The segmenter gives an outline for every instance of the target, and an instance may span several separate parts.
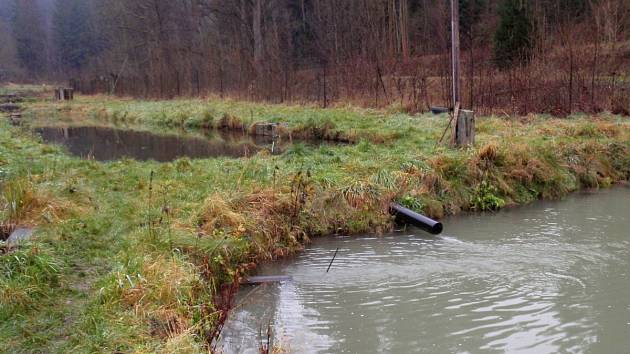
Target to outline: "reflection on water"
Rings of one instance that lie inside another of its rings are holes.
[[[411,230],[381,237],[334,237],[317,239],[306,251],[295,258],[262,266],[260,274],[285,274],[293,276],[293,282],[246,288],[240,295],[242,303],[234,312],[224,331],[222,345],[227,353],[256,353],[259,334],[270,322],[274,326],[277,340],[293,352],[403,353],[412,352],[528,352],[535,353],[582,352],[625,353],[630,347],[630,213],[630,189],[619,187],[589,195],[576,195],[559,202],[540,202],[530,206],[492,214],[462,216],[446,220],[445,236],[433,237]],[[337,246],[340,251],[329,273],[324,272]]]
[[[35,131],[40,134],[45,142],[60,144],[65,146],[71,154],[85,158],[90,158],[101,161],[110,161],[127,157],[142,161],[149,160],[155,160],[160,162],[171,161],[181,157],[202,158],[223,156],[232,157],[244,157],[253,155],[262,149],[274,150],[274,153],[279,153],[287,146],[275,143],[268,137],[255,138],[239,133],[215,133],[207,138],[154,134],[149,132],[90,126],[83,127],[50,127],[36,128]]]

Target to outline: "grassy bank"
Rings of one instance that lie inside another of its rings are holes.
[[[557,198],[582,187],[602,187],[630,178],[630,121],[610,114],[597,117],[578,116],[562,120],[536,116],[517,118],[479,117],[476,148],[457,150],[435,145],[445,127],[447,118],[349,107],[323,109],[214,100],[183,100],[151,102],[94,97],[80,97],[72,103],[26,102],[22,128],[10,126],[5,118],[0,121],[0,167],[2,219],[5,229],[17,224],[38,226],[36,242],[0,256],[0,351],[132,351],[197,352],[211,342],[232,289],[228,284],[261,259],[270,259],[299,250],[310,237],[335,233],[386,232],[392,225],[386,207],[392,199],[435,218],[468,210],[491,210],[545,198]],[[276,156],[263,152],[249,158],[181,159],[168,163],[142,162],[127,160],[105,163],[75,159],[64,154],[61,148],[44,145],[28,129],[29,124],[72,124],[133,125],[160,132],[174,127],[201,127],[247,129],[256,121],[287,122],[286,134],[351,141],[355,144],[314,147],[295,143],[284,155]]]

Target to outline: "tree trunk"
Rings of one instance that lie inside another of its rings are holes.
[[[254,40],[254,60],[256,69],[259,75],[260,75],[262,71],[261,67],[263,58],[263,49],[262,26],[262,0],[255,0],[253,12],[253,21],[252,21]]]

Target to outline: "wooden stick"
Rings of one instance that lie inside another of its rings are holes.
[[[340,248],[337,248],[331,261],[330,262],[330,263],[326,271],[327,274],[329,270],[330,269],[339,249]]]
[[[458,101],[455,106],[455,109],[442,135],[436,144],[436,145],[434,148],[434,149],[441,143],[453,120],[459,113],[459,107],[460,105]]]

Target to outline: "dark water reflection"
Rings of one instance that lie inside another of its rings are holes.
[[[276,274],[291,275],[294,281],[243,289],[239,305],[225,327],[222,345],[226,353],[258,353],[259,331],[272,323],[278,341],[291,352],[300,353],[567,353],[630,353],[630,200],[630,188],[620,187],[587,195],[579,194],[558,202],[539,202],[529,206],[497,213],[462,216],[445,221],[445,234],[436,238],[413,230],[377,237],[332,237],[316,239],[306,251],[295,258],[264,265],[259,269],[262,275]],[[337,246],[339,252],[329,273],[326,269]]]
[[[287,146],[278,142],[273,142],[271,138],[264,137],[255,139],[242,133],[214,133],[206,138],[177,135],[162,135],[144,131],[127,130],[104,127],[87,126],[83,127],[45,127],[35,128],[36,132],[41,135],[45,142],[64,145],[70,153],[76,156],[103,161],[117,160],[126,157],[142,161],[151,160],[162,162],[171,161],[181,157],[198,158],[218,157],[222,156],[233,157],[246,157],[255,154],[262,149],[273,150],[276,154],[281,152]]]

